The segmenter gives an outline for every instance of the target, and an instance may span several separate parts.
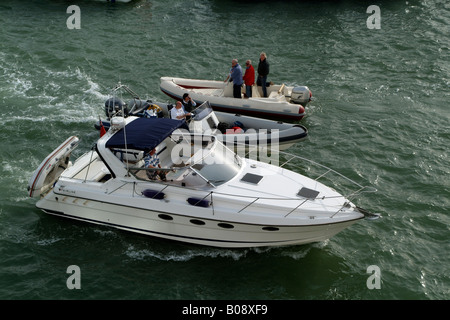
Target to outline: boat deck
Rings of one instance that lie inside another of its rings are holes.
[[[194,93],[203,95],[207,96],[222,97],[233,97],[232,87],[228,86],[224,88],[194,88],[188,89]],[[268,87],[268,95],[267,99],[282,100],[287,100],[283,92],[279,92],[280,86],[275,85],[275,86]],[[253,86],[252,89],[252,98],[262,98],[262,91],[261,87]],[[240,93],[245,94],[245,88],[243,87]]]
[[[218,88],[194,88],[190,90],[192,91],[199,94],[211,96],[215,96],[220,97],[218,96],[223,96],[224,92],[224,89]]]

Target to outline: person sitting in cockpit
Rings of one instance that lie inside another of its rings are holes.
[[[155,149],[152,149],[144,158],[145,164],[144,162],[144,167],[147,168],[161,168],[160,161]],[[164,171],[152,170],[147,170],[146,173],[147,173],[147,177],[152,180],[157,180],[159,176],[160,180],[166,181],[166,174]]]
[[[177,100],[176,105],[176,106],[172,108],[170,112],[172,120],[173,119],[182,120],[188,118],[186,117],[191,116],[191,113],[185,111],[183,106],[181,102]]]

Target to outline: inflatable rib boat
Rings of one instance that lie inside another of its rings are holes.
[[[181,100],[184,93],[189,93],[190,96],[198,105],[208,100],[215,111],[220,111],[277,120],[288,121],[292,122],[301,120],[305,115],[305,108],[311,100],[312,94],[308,87],[304,86],[295,87],[283,85],[270,85],[267,89],[267,93],[268,97],[262,97],[262,88],[257,86],[252,86],[252,98],[244,98],[245,87],[242,90],[242,99],[233,97],[233,84],[220,81],[190,79],[169,77],[161,77],[160,89],[167,95],[176,100]]]

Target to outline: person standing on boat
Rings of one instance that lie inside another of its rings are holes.
[[[245,73],[243,77],[244,82],[246,89],[246,95],[248,98],[252,97],[252,86],[254,85],[255,81],[255,72],[254,68],[251,63],[251,60],[247,60],[246,63],[246,68]]]
[[[243,82],[242,69],[240,65],[238,64],[238,60],[233,58],[232,63],[232,67],[230,71],[230,73],[225,81],[226,82],[230,79],[233,83],[233,97],[236,98],[241,98],[241,90]]]
[[[183,94],[182,104],[186,112],[191,112],[196,106],[197,105],[195,101],[190,97],[188,93],[184,93],[186,94]]]
[[[182,120],[189,116],[191,116],[191,113],[185,111],[181,101],[177,101],[176,104],[176,106],[172,108],[170,112],[172,120],[173,119]]]
[[[257,84],[258,86],[262,86],[263,96],[263,97],[267,97],[267,88],[266,86],[267,76],[269,73],[269,64],[267,60],[267,56],[265,52],[261,52],[257,72],[258,70],[258,75]]]

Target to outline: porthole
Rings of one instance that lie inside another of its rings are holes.
[[[159,214],[158,217],[164,220],[169,220],[167,221],[173,220],[173,217],[169,215],[165,214]]]
[[[189,221],[193,224],[198,225],[205,225],[205,222],[201,220],[196,219],[192,219]]]
[[[262,230],[269,231],[278,231],[279,229],[280,228],[269,226],[265,226],[267,227],[263,227]]]
[[[218,223],[218,226],[222,228],[229,229],[233,229],[234,227],[233,225],[226,223]]]

